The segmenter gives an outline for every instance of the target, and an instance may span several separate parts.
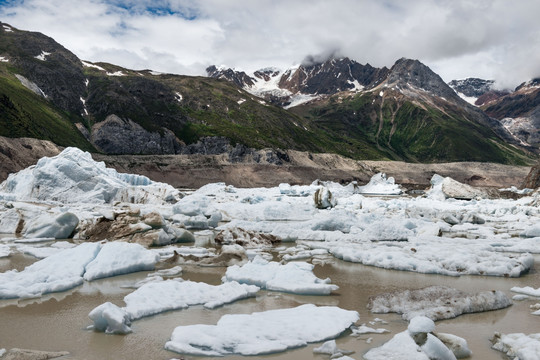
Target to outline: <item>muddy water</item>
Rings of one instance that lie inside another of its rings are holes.
[[[145,277],[145,272],[94,281],[67,292],[50,295],[38,300],[15,301],[7,300],[0,301],[0,348],[16,347],[55,351],[66,350],[73,354],[68,358],[79,359],[162,359],[181,358],[178,354],[164,350],[163,346],[176,326],[202,323],[215,324],[223,314],[244,313],[297,306],[306,303],[321,305],[333,305],[360,312],[361,322],[368,322],[378,317],[389,323],[385,325],[377,324],[372,327],[383,327],[390,330],[391,334],[371,334],[355,337],[346,334],[337,339],[339,348],[354,350],[353,358],[358,359],[370,348],[381,345],[397,333],[406,329],[407,323],[396,314],[371,314],[366,307],[368,297],[388,291],[420,288],[436,284],[454,287],[465,291],[502,290],[512,295],[508,290],[513,286],[540,286],[540,274],[536,270],[518,279],[467,276],[458,278],[387,270],[334,260],[331,264],[315,267],[315,274],[320,277],[329,277],[341,288],[332,296],[303,296],[263,291],[255,298],[239,301],[210,311],[199,306],[185,310],[169,312],[133,322],[133,333],[125,336],[103,334],[85,329],[90,323],[87,315],[95,307],[107,301],[123,306],[122,298],[133,290],[122,287]],[[516,303],[507,309],[476,314],[463,315],[455,319],[437,322],[437,331],[450,333],[466,338],[473,353],[473,359],[504,359],[501,353],[491,350],[489,339],[495,331],[532,333],[540,330],[540,318],[530,315],[529,306],[539,301],[528,300]],[[219,284],[225,268],[202,268],[194,266],[184,266],[183,279]],[[256,358],[279,359],[327,359],[327,356],[314,355],[312,349],[319,344],[311,344],[305,347],[284,353]],[[34,260],[23,255],[16,255],[6,259],[0,259],[0,270],[23,267]],[[230,356],[226,359],[247,359],[240,356]],[[365,341],[371,337],[373,341],[369,344]],[[201,357],[183,357],[188,358],[205,359]]]

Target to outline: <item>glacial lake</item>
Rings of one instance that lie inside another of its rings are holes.
[[[294,307],[306,303],[335,306],[360,312],[359,324],[364,323],[371,327],[388,329],[390,333],[353,336],[348,331],[337,339],[338,348],[355,351],[351,356],[355,359],[362,359],[362,355],[371,348],[381,345],[406,328],[408,323],[397,314],[373,314],[366,307],[369,297],[390,291],[421,288],[432,285],[442,285],[456,288],[470,293],[489,290],[501,290],[511,297],[515,294],[509,291],[512,286],[540,287],[540,272],[534,268],[527,274],[519,278],[472,276],[453,277],[438,275],[428,275],[402,271],[388,270],[346,262],[332,258],[329,264],[315,266],[314,273],[321,278],[328,277],[341,288],[329,296],[304,296],[261,290],[255,298],[239,301],[214,309],[206,309],[201,306],[190,307],[186,310],[173,311],[141,319],[132,324],[133,333],[126,335],[109,335],[86,329],[92,323],[87,314],[97,306],[107,301],[122,306],[124,296],[134,290],[123,287],[145,278],[148,272],[141,272],[88,282],[70,291],[46,295],[39,299],[0,301],[0,348],[23,348],[54,351],[68,351],[72,354],[65,359],[207,359],[203,357],[183,356],[163,349],[175,326],[195,324],[215,324],[224,314],[248,313],[273,309]],[[514,301],[514,305],[506,309],[474,314],[463,315],[453,319],[436,322],[436,332],[450,333],[465,338],[473,354],[471,359],[507,359],[502,353],[491,349],[490,339],[495,332],[507,333],[522,332],[527,334],[538,332],[540,318],[530,314],[529,306],[538,303],[540,298],[521,301]],[[193,265],[183,265],[182,279],[220,284],[226,267],[201,267]],[[312,350],[322,343],[317,343],[282,353],[256,357],[228,356],[227,359],[265,358],[270,359],[329,359],[327,355],[315,355]],[[0,272],[15,268],[21,270],[36,260],[31,257],[17,253],[7,258],[0,259]],[[377,317],[389,323],[369,325]],[[535,265],[540,261],[540,256],[535,255]]]

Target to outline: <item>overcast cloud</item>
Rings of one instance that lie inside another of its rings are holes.
[[[50,36],[85,60],[109,62],[133,69],[146,69],[183,74],[203,75],[207,65],[222,64],[239,69],[252,70],[268,66],[287,67],[307,59],[315,60],[327,54],[349,57],[364,64],[390,67],[400,57],[419,59],[448,81],[468,77],[495,79],[501,87],[514,87],[524,81],[540,76],[540,26],[537,18],[540,13],[540,1],[534,0],[301,0],[106,0],[11,0],[0,4],[0,20],[23,30],[38,31]]]

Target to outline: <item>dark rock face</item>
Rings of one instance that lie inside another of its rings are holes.
[[[277,150],[271,149],[262,151],[247,147],[242,144],[231,145],[228,139],[223,137],[205,137],[200,139],[197,143],[188,145],[182,148],[180,152],[182,154],[190,154],[211,155],[228,154],[228,159],[231,164],[247,162],[248,160],[254,163],[266,163],[276,165],[282,165],[291,161],[287,153],[278,149]]]
[[[492,117],[500,120],[505,123],[513,135],[536,148],[540,147],[540,79],[535,79],[517,86],[515,91],[500,97],[488,103],[484,109],[485,113]]]
[[[508,91],[496,90],[491,90],[479,96],[475,103],[475,105],[480,106],[484,105],[488,103],[498,99],[504,96],[509,94],[509,92]]]
[[[149,132],[136,123],[130,120],[123,120],[115,115],[110,115],[105,121],[95,124],[92,128],[91,140],[94,146],[101,151],[110,154],[175,154],[180,152],[182,144],[170,130],[164,129],[162,134],[155,132]]]
[[[540,86],[540,78],[535,78],[527,82],[525,82],[516,87],[515,91],[525,90],[529,88],[534,88]]]
[[[234,83],[240,87],[247,87],[255,85],[253,79],[244,72],[239,72],[232,69],[219,69],[213,65],[206,69],[208,76],[214,78],[220,79],[224,79],[230,81]]]
[[[494,80],[487,80],[476,78],[466,78],[468,79],[457,80],[453,80],[447,84],[457,92],[464,94],[465,96],[478,98],[488,92],[493,90]]]
[[[305,65],[301,65],[295,70],[287,70],[282,76],[279,83],[279,87],[290,91],[294,93],[299,92],[305,94],[321,94],[330,95],[342,91],[351,90],[355,88],[357,84],[364,87],[373,87],[385,79],[388,72],[387,68],[377,69],[368,64],[363,65],[347,58],[340,59],[331,59],[321,63]]]
[[[188,145],[182,148],[181,154],[190,154],[213,155],[222,154],[231,150],[232,147],[227,139],[223,137],[203,137],[196,143]]]
[[[456,93],[435,73],[428,67],[417,60],[407,59],[403,58],[398,60],[391,69],[387,81],[388,84],[396,84],[402,87],[412,86],[429,92],[436,96],[442,97],[448,100],[455,100],[459,99]]]
[[[270,68],[255,71],[252,78],[244,72],[231,69],[219,69],[215,66],[211,66],[206,69],[208,76],[214,78],[226,79],[243,88],[247,89],[255,85],[255,81],[269,81],[273,78],[278,77],[278,89],[288,90],[292,93],[331,95],[341,91],[352,90],[359,86],[368,88],[375,86],[384,80],[389,72],[387,68],[375,68],[368,64],[364,65],[348,58],[332,59],[323,62],[303,64],[296,68],[287,70],[281,75],[278,69]],[[272,99],[266,99],[273,103],[287,104],[285,98],[277,99],[275,93]]]
[[[12,31],[8,31],[0,25],[0,42],[5,45],[2,50],[3,56],[7,57],[12,64],[20,69],[23,76],[37,85],[50,100],[63,110],[78,114],[82,113],[83,107],[80,97],[85,92],[85,78],[80,60],[72,53],[63,47],[51,38],[39,33],[22,31],[12,28]]]

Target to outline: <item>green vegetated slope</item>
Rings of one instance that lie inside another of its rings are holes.
[[[108,115],[112,114],[135,121],[149,131],[159,131],[164,127],[173,131],[177,137],[189,144],[205,136],[225,136],[234,144],[240,143],[253,148],[275,147],[279,148],[323,152],[337,152],[341,146],[340,139],[332,139],[324,131],[312,126],[308,120],[264,101],[240,89],[230,82],[203,77],[195,77],[165,74],[153,74],[148,71],[137,72],[119,68],[109,64],[97,63],[106,72],[89,66],[84,69],[89,80],[87,106],[93,122],[103,121]],[[124,76],[107,76],[114,71],[121,71]]]
[[[94,150],[93,146],[85,139],[70,119],[70,115],[57,108],[52,103],[24,87],[21,83],[12,73],[7,70],[5,65],[0,65],[0,136],[11,137],[30,137],[45,140],[49,140],[61,146],[75,146],[85,150]]]
[[[442,109],[438,106],[414,102],[398,93],[388,92],[384,99],[374,92],[368,92],[349,96],[341,97],[336,95],[324,102],[296,107],[293,112],[310,119],[313,123],[338,137],[342,137],[345,142],[354,146],[376,149],[391,159],[415,162],[466,161],[483,161],[520,164],[529,163],[530,159],[520,150],[504,142],[488,128],[468,119],[460,110],[449,107]]]

